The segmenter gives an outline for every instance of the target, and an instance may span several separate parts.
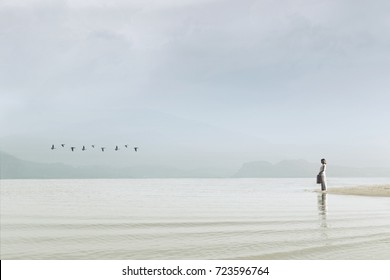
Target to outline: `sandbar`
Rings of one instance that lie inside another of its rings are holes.
[[[385,184],[387,185],[367,185],[352,187],[336,187],[332,188],[332,187],[328,188],[327,193],[331,194],[350,195],[372,196],[386,197],[390,197],[390,184]]]

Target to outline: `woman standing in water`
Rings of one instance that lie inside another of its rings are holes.
[[[326,178],[326,161],[325,159],[321,159],[321,165],[322,163],[319,174],[321,178],[321,189],[322,191],[326,191],[327,187]]]

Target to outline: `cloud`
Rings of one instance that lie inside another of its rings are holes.
[[[312,144],[316,141],[326,143],[328,135],[339,142],[346,143],[354,139],[361,139],[361,147],[371,145],[380,134],[384,144],[390,137],[390,133],[377,124],[390,117],[387,109],[389,81],[386,75],[390,66],[390,33],[390,21],[386,12],[390,5],[388,1],[316,1],[302,0],[222,1],[218,0],[158,1],[32,1],[3,0],[0,5],[0,105],[2,133],[31,131],[36,123],[43,131],[48,128],[47,117],[62,124],[74,123],[81,119],[88,121],[100,119],[104,116],[146,107],[157,111],[170,112],[176,115],[267,138],[272,141]]]

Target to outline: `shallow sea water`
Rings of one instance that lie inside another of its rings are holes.
[[[155,179],[75,180],[1,180],[1,259],[299,259],[390,259],[390,199],[386,197],[369,197],[315,193],[319,187],[313,179]],[[389,183],[390,178],[329,178],[329,187]]]

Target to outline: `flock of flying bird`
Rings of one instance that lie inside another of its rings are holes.
[[[119,146],[117,145],[116,145],[114,150],[116,151],[120,150]],[[72,152],[75,151],[76,147],[72,146],[70,148]],[[82,146],[82,149],[80,150],[84,151],[87,150],[86,147],[87,146]],[[103,153],[106,149],[106,147],[100,147],[100,148]],[[54,144],[51,146],[51,150],[57,149],[56,148]],[[137,152],[139,148],[137,147],[133,147],[134,151]],[[59,145],[63,148],[65,148],[65,144],[63,144]],[[124,146],[126,149],[129,148],[129,145],[124,145]],[[91,146],[94,150],[95,146],[95,145],[91,145]]]

